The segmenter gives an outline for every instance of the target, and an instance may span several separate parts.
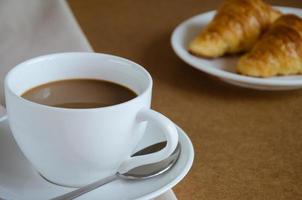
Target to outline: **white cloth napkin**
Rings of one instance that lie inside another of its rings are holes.
[[[5,104],[4,95],[3,84],[6,73],[17,64],[30,58],[45,54],[70,51],[93,51],[87,40],[79,27],[68,6],[64,0],[28,0],[24,1],[16,0],[0,0],[0,85],[0,103]],[[169,191],[155,200],[176,200],[175,194],[171,191]],[[5,188],[0,188],[0,193],[4,194]]]

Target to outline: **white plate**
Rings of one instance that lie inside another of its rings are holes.
[[[226,82],[235,85],[243,87],[256,89],[267,90],[282,90],[297,89],[302,87],[302,75],[288,76],[283,76],[268,78],[261,78],[251,77],[240,75],[235,72],[235,67],[239,56],[229,57],[223,57],[215,59],[206,59],[197,57],[190,54],[187,50],[188,43],[195,37],[197,36],[201,29],[209,23],[215,14],[215,11],[211,11],[193,17],[185,21],[178,26],[173,32],[171,40],[172,46],[176,54],[184,61],[190,65],[204,72],[217,77]],[[274,7],[280,10],[284,13],[292,13],[302,17],[302,9],[293,8],[285,7]]]
[[[46,200],[72,190],[71,188],[67,188],[54,185],[42,179],[25,158],[19,149],[14,140],[8,126],[7,120],[0,122],[0,199],[5,198],[9,200]],[[118,180],[110,183],[77,199],[82,200],[98,200],[102,199],[111,200],[126,200],[130,199],[143,200],[148,200],[156,197],[162,194],[174,186],[180,181],[181,181],[188,172],[192,165],[194,154],[192,143],[183,130],[178,128],[179,137],[182,150],[179,160],[171,170],[160,176],[151,179],[139,181],[132,181]],[[157,127],[148,126],[145,136],[136,149],[139,149],[155,143],[164,140],[164,136]]]

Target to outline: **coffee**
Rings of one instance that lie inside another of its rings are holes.
[[[47,83],[33,88],[20,95],[24,98],[30,101],[45,105],[56,107],[67,108],[81,109],[82,108],[95,108],[109,106],[119,104],[135,98],[138,95],[130,89],[124,86],[111,82],[101,80],[89,79],[71,79],[67,80],[63,80],[52,82]]]

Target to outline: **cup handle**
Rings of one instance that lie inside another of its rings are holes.
[[[148,122],[153,123],[158,125],[165,135],[167,143],[165,147],[159,151],[157,152],[145,155],[132,157],[123,162],[118,171],[118,172],[122,174],[136,167],[144,165],[158,162],[170,156],[176,148],[178,143],[178,134],[177,129],[173,122],[163,115],[158,112],[155,111],[150,109],[143,109],[138,112],[136,119],[137,119],[138,123],[147,121]]]

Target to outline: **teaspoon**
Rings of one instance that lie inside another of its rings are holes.
[[[171,155],[167,158],[159,162],[140,166],[130,170],[124,173],[117,173],[113,175],[95,182],[60,196],[56,197],[50,200],[71,200],[102,186],[119,178],[124,179],[138,180],[151,178],[162,174],[170,169],[174,166],[179,157],[181,150],[180,144],[178,143],[177,147]],[[160,142],[147,147],[133,154],[133,156],[137,156],[152,153],[158,151],[166,146],[166,142]]]

